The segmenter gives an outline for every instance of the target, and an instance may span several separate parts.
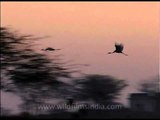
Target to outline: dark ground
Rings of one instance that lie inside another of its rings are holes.
[[[27,114],[25,114],[17,116],[1,116],[1,118],[6,119],[27,119],[25,118],[30,119],[56,119],[54,118],[61,119],[88,119],[86,118],[91,119],[160,119],[160,113],[158,111],[153,113],[149,112],[135,112],[131,111],[128,109],[123,109],[125,110],[108,111],[98,110],[82,111],[73,113],[65,112],[57,113],[49,115],[41,115],[35,116]]]

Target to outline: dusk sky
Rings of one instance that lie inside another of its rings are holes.
[[[63,49],[55,54],[62,54],[64,60],[73,60],[73,63],[82,64],[90,64],[90,66],[81,68],[83,73],[98,74],[111,75],[118,78],[124,79],[128,82],[129,86],[126,90],[126,94],[127,93],[135,92],[140,81],[147,80],[158,75],[159,73],[159,59],[160,19],[160,6],[159,2],[1,2],[1,26],[7,26],[20,31],[21,33],[32,34],[36,36],[52,36],[50,37],[36,42],[39,44],[34,48],[38,51],[43,48],[50,47],[60,48]],[[123,54],[114,54],[108,55],[107,53],[114,50],[116,48],[114,46],[115,42],[122,42],[124,45],[124,53],[128,54],[128,56],[124,56]],[[49,55],[51,58],[54,53],[49,53]]]

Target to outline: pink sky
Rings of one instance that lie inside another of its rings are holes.
[[[159,27],[160,17],[160,6],[159,2],[1,2],[1,22],[2,26],[10,26],[14,29],[18,30],[23,33],[27,33],[34,34],[38,36],[43,36],[48,35],[52,37],[37,42],[39,43],[36,48],[37,50],[48,46],[64,49],[58,53],[65,55],[63,56],[65,60],[69,60],[73,59],[75,62],[73,63],[87,63],[91,65],[90,67],[81,69],[85,73],[107,74],[112,75],[119,78],[126,79],[130,85],[126,92],[133,92],[136,88],[139,82],[143,80],[148,78],[153,77],[159,74],[159,47],[160,31]],[[127,57],[120,54],[107,55],[107,52],[114,50],[114,45],[115,41],[122,42],[124,45],[124,52],[130,55]],[[48,54],[51,56],[53,54]]]

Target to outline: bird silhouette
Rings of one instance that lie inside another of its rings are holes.
[[[125,55],[128,56],[128,55],[122,52],[124,47],[125,46],[121,43],[115,43],[115,49],[116,47],[115,51],[111,52],[108,52],[108,54],[116,53],[120,53]]]
[[[51,51],[60,50],[62,49],[57,49],[49,47],[45,48],[47,49],[42,49],[40,50],[47,51]]]

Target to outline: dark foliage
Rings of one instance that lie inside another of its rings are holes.
[[[103,75],[87,75],[80,79],[75,80],[76,92],[75,98],[77,98],[81,100],[90,100],[96,103],[100,104],[113,102],[114,99],[119,95],[121,90],[127,86],[127,85],[124,80],[120,80],[112,77],[111,76]]]
[[[54,96],[65,95],[67,91],[63,89],[68,86],[66,83],[59,81],[59,78],[65,77],[70,78],[71,76],[72,71],[68,71],[70,70],[62,65],[59,60],[58,62],[57,58],[49,59],[46,56],[46,55],[35,52],[32,48],[33,44],[32,44],[35,40],[39,40],[41,38],[35,37],[32,35],[23,35],[18,32],[13,31],[9,28],[1,27],[0,30],[0,41],[1,69],[1,90],[8,92],[12,92],[18,95],[23,99],[25,104],[38,103],[42,102],[44,98],[51,98]]]

